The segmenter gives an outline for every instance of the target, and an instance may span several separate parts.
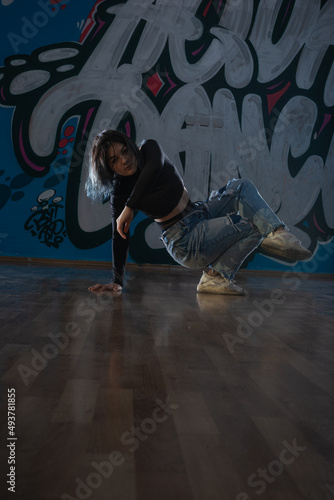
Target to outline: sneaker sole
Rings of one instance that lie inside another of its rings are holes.
[[[204,288],[197,286],[197,292],[200,293],[212,294],[229,295],[246,295],[246,291],[244,290],[243,290],[239,292],[225,289],[215,289],[215,290],[207,288]]]
[[[260,247],[268,253],[284,257],[294,261],[300,261],[308,259],[312,256],[311,252],[305,249],[306,250],[291,249],[285,248],[269,247],[271,246],[267,244]]]

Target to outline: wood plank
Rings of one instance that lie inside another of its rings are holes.
[[[99,386],[99,382],[93,380],[71,379],[68,382],[51,419],[51,423],[61,423],[74,422],[79,424],[82,423],[91,423],[94,415],[96,399]]]
[[[0,292],[0,435],[7,436],[7,390],[12,387],[16,389],[18,498],[29,500],[59,500],[63,494],[108,500],[115,497],[124,500],[244,500],[260,496],[268,500],[331,499],[334,492],[334,369],[334,318],[332,312],[333,281],[310,277],[300,281],[298,291],[279,273],[240,273],[239,283],[250,292],[244,298],[195,294],[201,272],[174,267],[163,268],[129,267],[124,293],[117,297],[92,295],[87,290],[89,285],[110,275],[110,268],[35,264],[0,264],[3,288]],[[293,463],[280,465],[279,460],[285,441],[291,446],[295,440],[304,449]],[[261,319],[258,304],[267,304],[273,289],[280,289],[286,299]],[[113,452],[118,453],[119,462],[107,478],[100,473],[108,469]],[[7,470],[7,449],[0,450],[1,470]],[[250,335],[240,336],[240,323],[253,326]],[[262,469],[271,470],[272,482],[257,476]],[[64,335],[74,322],[78,335]],[[6,484],[0,484],[0,498],[7,498]],[[238,340],[231,350],[226,334]],[[99,473],[94,464],[105,464]],[[24,380],[22,365],[28,371]]]

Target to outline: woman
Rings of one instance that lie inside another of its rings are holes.
[[[139,149],[134,142],[121,132],[108,129],[97,135],[91,148],[89,178],[86,184],[87,194],[93,198],[110,196],[112,219],[113,278],[110,284],[97,284],[89,288],[90,291],[122,291],[125,267],[129,245],[129,228],[134,215],[134,210],[138,209],[158,223],[162,231],[161,238],[168,252],[177,263],[189,268],[209,267],[209,272],[204,272],[197,287],[197,292],[239,295],[244,295],[246,291],[234,283],[233,279],[245,258],[260,245],[267,252],[294,260],[303,260],[311,256],[310,252],[293,236],[266,203],[249,179],[234,179],[218,191],[213,191],[208,200],[192,203],[179,173],[167,157],[159,144],[153,140],[146,140]]]

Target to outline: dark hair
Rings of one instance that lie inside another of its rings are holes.
[[[121,132],[111,129],[105,129],[96,136],[91,147],[89,161],[89,171],[88,178],[85,185],[88,197],[95,199],[104,199],[112,193],[115,179],[115,173],[108,167],[108,149],[115,143],[120,143],[125,145],[128,149],[134,153],[139,165],[141,164],[141,159],[140,152],[134,141]]]

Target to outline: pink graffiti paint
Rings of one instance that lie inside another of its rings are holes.
[[[81,140],[84,137],[88,123],[95,108],[93,107],[89,109],[86,117],[84,125]]]
[[[68,139],[66,138],[64,138],[60,140],[59,142],[59,146],[62,150],[68,143]]]
[[[155,74],[148,78],[146,85],[153,94],[156,97],[159,92],[161,88],[164,84],[161,79],[158,73],[156,72]]]
[[[267,95],[268,109],[268,113],[270,114],[273,108],[278,101],[284,94],[287,91],[291,84],[291,82],[288,82],[283,89],[273,94],[271,94]]]
[[[91,10],[87,18],[81,33],[79,41],[80,43],[84,41],[93,28],[96,24],[94,18],[97,6],[102,2],[105,0],[97,0]]]
[[[221,8],[222,4],[222,0],[219,0],[219,2],[217,10],[217,13],[218,15]]]
[[[325,231],[322,230],[318,224],[314,213],[313,215],[313,220],[316,227],[319,231],[325,234]]]
[[[192,55],[195,56],[196,55],[203,49],[204,45],[204,43],[200,48],[195,51],[192,52]]]
[[[279,86],[284,82],[282,81],[272,86],[267,88],[269,90],[271,90]]]
[[[93,35],[92,38],[93,39],[101,29],[104,26],[105,22],[100,19],[98,19],[99,25],[97,29]]]
[[[33,170],[42,172],[43,171],[45,170],[45,167],[41,167],[31,162],[26,153],[24,148],[22,134],[22,130],[23,124],[22,122],[20,126],[19,137],[19,144],[21,153],[24,160]]]
[[[170,88],[165,92],[164,96],[168,93],[174,88],[177,86],[170,78],[166,69],[165,68],[165,73],[167,77],[168,81],[170,84]]]
[[[127,135],[129,138],[131,135],[131,126],[129,121],[127,121],[125,125],[126,136]]]
[[[50,0],[50,4],[52,5],[56,5],[61,3],[64,0]],[[66,4],[62,5],[60,5],[60,6],[62,10],[66,8]]]
[[[322,131],[327,125],[331,119],[332,117],[332,115],[330,114],[325,114],[324,120],[322,125],[319,131],[318,136],[319,137]]]
[[[212,0],[210,0],[210,1],[206,7],[203,13],[203,17],[207,17],[206,16],[210,7],[212,3]]]
[[[74,130],[75,130],[73,126],[71,125],[72,126],[67,126],[64,132],[64,136],[67,137],[71,136],[73,134]]]
[[[282,23],[284,23],[284,21],[286,17],[289,10],[290,4],[291,4],[291,0],[290,0],[285,13]]]

